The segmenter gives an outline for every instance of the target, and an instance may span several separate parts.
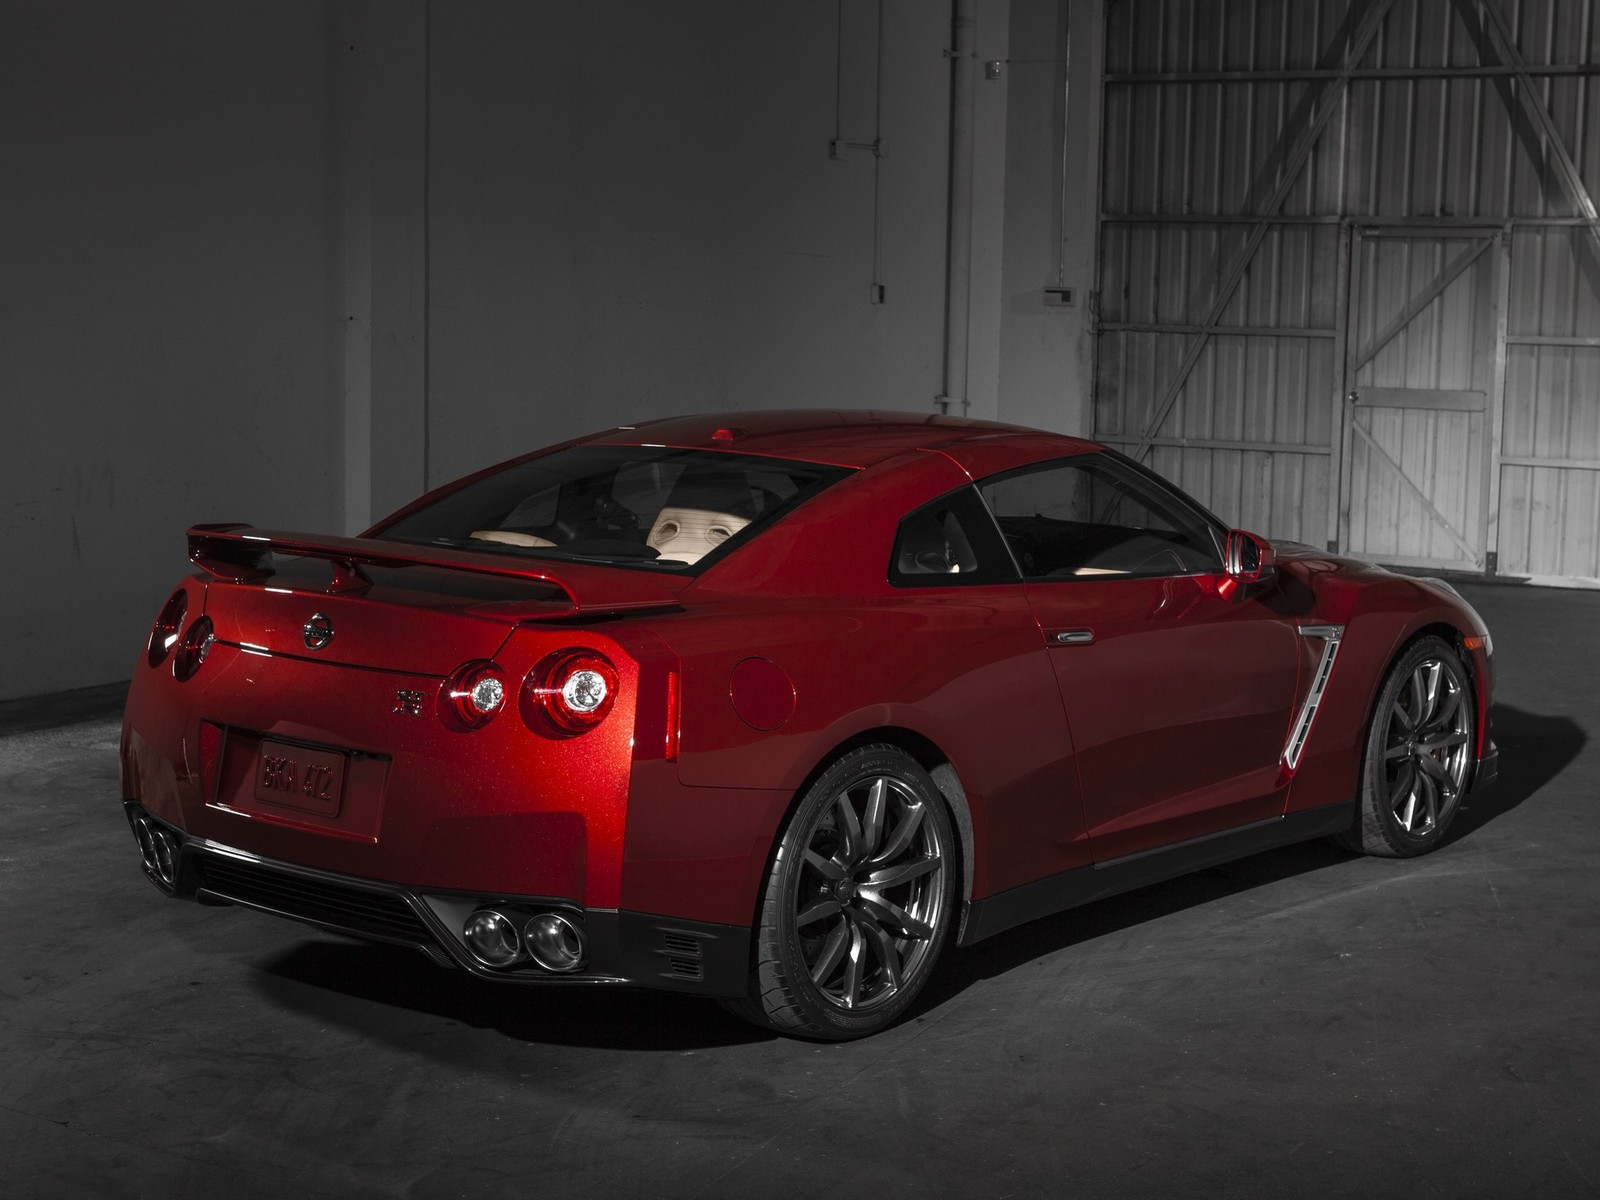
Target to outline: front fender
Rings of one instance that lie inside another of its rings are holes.
[[[1409,643],[1431,630],[1448,631],[1463,655],[1477,688],[1478,756],[1483,757],[1489,744],[1489,707],[1492,701],[1492,666],[1484,649],[1466,649],[1462,639],[1487,635],[1482,619],[1463,601],[1423,580],[1364,569],[1350,572],[1336,571],[1314,581],[1317,620],[1345,626],[1340,650],[1287,797],[1286,811],[1312,809],[1355,800],[1360,794],[1362,761],[1376,699],[1388,670]]]

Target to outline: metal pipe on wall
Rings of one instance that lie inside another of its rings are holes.
[[[829,151],[831,159],[842,161],[849,150],[871,151],[873,158],[872,275],[869,294],[870,303],[877,305],[885,302],[883,275],[883,234],[882,171],[884,152],[882,135],[883,121],[885,30],[884,0],[878,0],[876,14],[873,116],[872,140],[868,142],[849,141],[844,135],[844,49],[845,45],[843,0],[838,0],[836,19],[835,86],[835,127]]]
[[[963,416],[971,406],[967,397],[973,182],[972,159],[974,119],[973,114],[975,67],[975,0],[952,0],[951,81],[951,109],[949,147],[949,181],[944,348],[945,352],[941,394],[934,403],[947,415],[957,403]]]

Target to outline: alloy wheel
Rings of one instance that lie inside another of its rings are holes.
[[[949,856],[944,822],[929,819],[930,802],[900,778],[880,774],[858,779],[836,794],[817,815],[802,856],[794,902],[794,925],[805,970],[822,998],[840,1011],[858,1013],[891,1003],[911,979],[917,979],[937,947],[937,934],[942,928]]]
[[[1412,837],[1427,837],[1445,823],[1462,797],[1471,763],[1471,726],[1470,689],[1456,662],[1432,656],[1417,664],[1395,697],[1388,714],[1383,769],[1388,807],[1400,829]]]

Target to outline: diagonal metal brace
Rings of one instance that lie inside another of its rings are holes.
[[[1455,0],[1458,11],[1471,31],[1475,7],[1484,16],[1484,29],[1495,53],[1515,71],[1515,90],[1525,114],[1533,121],[1543,141],[1545,153],[1553,160],[1554,172],[1580,216],[1586,219],[1589,232],[1600,250],[1600,215],[1574,160],[1545,103],[1540,99],[1536,85],[1497,0]]]
[[[1290,153],[1285,157],[1279,182],[1267,200],[1254,211],[1259,219],[1220,280],[1218,293],[1185,357],[1145,426],[1130,457],[1141,459],[1148,450],[1219,324],[1223,314],[1271,224],[1271,217],[1280,209],[1314,147],[1339,106],[1350,83],[1351,72],[1362,59],[1392,5],[1393,0],[1370,0],[1369,7],[1347,46],[1338,75],[1325,81],[1313,108],[1313,114]]]
[[[1496,238],[1492,237],[1477,240],[1447,265],[1444,271],[1410,301],[1404,310],[1392,321],[1363,349],[1357,354],[1349,369],[1351,376],[1368,363],[1391,341],[1418,316],[1488,249],[1495,244]]]
[[[1398,462],[1378,443],[1373,434],[1352,418],[1350,424],[1354,431],[1364,441],[1379,460],[1390,468],[1401,482],[1422,505],[1426,511],[1464,551],[1468,561],[1481,565],[1481,555],[1440,511],[1433,502],[1405,472]]]

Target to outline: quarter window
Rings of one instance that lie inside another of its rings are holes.
[[[1010,557],[978,495],[969,485],[916,509],[901,522],[892,551],[889,578],[895,585],[912,587],[945,586],[1016,581],[1017,576]]]

